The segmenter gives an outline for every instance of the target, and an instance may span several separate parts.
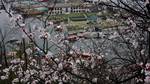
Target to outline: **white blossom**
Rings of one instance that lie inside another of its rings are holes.
[[[97,59],[100,59],[98,60],[102,59],[102,56],[97,56]]]
[[[132,43],[135,48],[139,47],[138,46],[138,41],[137,43],[135,39]]]
[[[25,74],[25,81],[29,80],[30,76],[30,74]]]
[[[33,80],[31,84],[37,84],[38,82],[38,80],[34,80],[34,82]]]
[[[41,73],[40,78],[44,79],[46,75],[43,73]]]
[[[145,5],[149,4],[150,3],[149,0],[145,0]]]
[[[142,55],[144,55],[145,49],[142,49],[141,52]]]
[[[45,84],[51,84],[51,80],[47,80],[46,82],[45,80]]]
[[[53,55],[53,53],[49,51],[48,52],[45,56],[48,58],[52,57]]]
[[[77,58],[76,63],[80,63],[80,60],[78,59]]]
[[[20,24],[21,27],[25,27],[25,24],[23,23]]]
[[[61,70],[63,69],[63,64],[61,63],[58,64],[58,69]]]
[[[36,63],[38,62],[34,59],[32,59],[32,62]]]
[[[22,72],[18,73],[19,78],[20,78],[24,75],[21,73]]]
[[[19,14],[16,18],[19,20],[24,18],[20,15]]]
[[[29,48],[25,50],[28,55],[32,54],[32,52],[31,48]]]
[[[92,70],[95,66],[95,63],[92,63],[91,66]]]
[[[56,75],[54,75],[53,78],[54,80],[58,80],[58,76]]]
[[[9,78],[6,76],[1,76],[1,80],[4,80]]]
[[[20,61],[22,65],[23,64],[26,62],[23,60]]]
[[[26,70],[26,74],[29,74],[29,70]]]
[[[62,26],[60,25],[58,25],[57,28],[62,28]]]
[[[41,38],[48,39],[46,38],[50,37],[50,34],[48,32],[44,32],[40,35],[38,36]]]
[[[68,53],[72,54],[75,52],[71,51]]]
[[[63,84],[62,80],[61,82],[60,80],[59,84]]]
[[[22,33],[22,38],[27,38],[27,35],[24,33]]]
[[[32,75],[36,72],[34,70],[30,70],[30,74]]]
[[[109,76],[107,76],[106,79],[109,80]]]
[[[149,69],[150,67],[150,63],[147,63],[146,65],[146,69]]]
[[[10,17],[10,21],[11,23],[16,21],[18,19],[14,17]]]
[[[150,84],[150,77],[147,77],[144,79],[145,83],[146,84]]]
[[[13,79],[12,83],[16,83],[20,81],[18,80],[20,79],[16,78],[14,79]]]
[[[2,71],[6,73],[10,71],[9,70],[8,68],[4,68],[6,69],[2,69],[4,70]]]
[[[49,25],[53,25],[54,23],[51,21],[48,22]]]
[[[10,63],[15,64],[16,64],[20,62],[20,58],[16,58],[18,59],[15,59],[11,61],[10,62]]]
[[[97,83],[98,78],[94,78],[93,77],[92,82]]]
[[[150,28],[148,28],[149,33],[150,32]]]
[[[57,58],[53,59],[57,62],[59,62],[59,59]]]

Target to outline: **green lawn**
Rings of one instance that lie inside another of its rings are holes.
[[[49,17],[49,19],[54,20],[67,20],[69,18],[76,18],[74,17],[79,18],[86,18],[85,15],[89,16],[96,15],[96,13],[72,13],[68,14],[64,14],[52,15]]]
[[[76,26],[84,27],[87,26],[87,21],[70,21],[69,25]]]
[[[48,19],[55,20],[61,21],[59,20],[69,22],[68,24],[69,26],[68,25],[68,30],[71,31],[80,30],[87,26],[87,20],[86,16],[92,16],[97,14],[95,13],[71,13],[69,14],[63,14],[59,15],[61,14],[57,15],[53,15],[49,17],[51,18]],[[68,21],[68,17],[69,19],[71,21]]]
[[[83,30],[85,26],[86,28],[87,24],[87,21],[70,21],[68,25],[70,25],[68,27],[68,31],[72,31]]]
[[[84,29],[82,28],[87,27],[90,25],[86,23],[88,22],[86,16],[97,16],[97,15],[97,13],[71,13],[69,14],[63,14],[59,15],[61,14],[57,15],[54,15],[50,16],[50,19],[55,20],[61,21],[59,20],[64,21],[65,21],[69,24],[68,29],[70,31],[74,31]],[[116,21],[108,21],[104,19],[100,21],[100,23],[99,21],[97,25],[102,28],[109,28],[115,26],[122,25],[120,22]],[[111,13],[105,12],[105,13],[100,14],[102,15],[98,15],[99,16],[107,18],[105,17],[107,16],[112,16],[112,14]],[[69,17],[69,22],[68,20]]]

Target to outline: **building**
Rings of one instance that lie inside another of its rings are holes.
[[[85,12],[83,13],[87,12],[90,12],[90,8],[92,7],[92,4],[85,4],[81,3],[83,4],[68,3],[57,3],[57,5],[56,3],[54,7],[54,4],[51,4],[49,8],[49,14],[55,15],[56,14],[65,14],[74,13],[78,13]]]
[[[98,3],[99,0],[84,0],[84,2],[92,3],[93,4]]]
[[[43,0],[41,0],[42,2],[38,3],[40,2],[32,1],[20,1],[20,3],[18,3],[14,4],[14,7],[17,8],[29,9],[29,8],[33,9],[37,9],[40,10],[44,8],[44,9],[48,8],[48,13],[54,15],[58,14],[62,14],[77,13],[82,13],[91,12],[91,10],[93,6],[93,4],[89,3],[82,3],[84,2],[80,3],[75,2],[77,3],[70,3],[68,2],[64,3],[66,2],[62,3],[57,3],[53,4],[55,3],[51,3],[43,2],[43,1]],[[45,2],[46,1],[48,0],[44,0]]]
[[[94,4],[101,2],[108,2],[110,0],[84,0],[82,1]]]

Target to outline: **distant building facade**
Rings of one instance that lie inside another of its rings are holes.
[[[94,4],[98,2],[100,0],[84,0],[84,2],[86,2]]]
[[[82,13],[82,12],[84,13],[89,12],[93,12],[93,8],[95,11],[94,7],[94,4],[86,2],[78,3],[80,2],[76,3],[78,2],[74,3],[65,2],[61,3],[54,3],[56,4],[52,3],[48,3],[47,0],[37,0],[39,1],[43,1],[41,2],[40,3],[35,0],[34,1],[32,0],[29,1],[20,1],[20,3],[18,4],[14,4],[14,7],[23,8],[30,8],[41,9],[43,7],[48,8],[48,13],[54,15],[58,14],[62,14],[77,13]]]
[[[101,2],[109,2],[109,0],[84,0],[82,1],[94,4]]]
[[[86,12],[90,12],[90,8],[93,6],[90,4],[80,4],[66,3],[57,3],[53,8],[53,5],[51,5],[49,12],[49,14],[55,15],[56,14],[63,14],[76,13]]]

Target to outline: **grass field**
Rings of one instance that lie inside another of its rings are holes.
[[[70,21],[69,25],[76,26],[84,27],[87,26],[87,21]]]
[[[56,20],[61,21],[59,20],[63,21],[66,21],[68,24],[69,25],[68,28],[69,31],[73,31],[80,30],[87,26],[87,20],[86,16],[92,16],[97,14],[95,13],[72,13],[68,14],[63,14],[59,15],[61,14],[57,15],[53,15],[48,18],[52,20]]]
[[[81,18],[79,17],[86,18],[85,15],[88,16],[96,15],[96,13],[69,13],[71,14],[66,14],[52,15],[50,16],[49,19],[54,20],[61,20],[59,19],[63,20],[67,20],[68,18],[77,17]]]
[[[83,30],[85,26],[86,28],[87,24],[87,21],[70,21],[68,25],[70,25],[68,27],[68,31],[72,31]]]
[[[52,20],[65,21],[68,23],[68,30],[71,31],[81,30],[85,27],[88,27],[90,25],[86,23],[89,21],[86,20],[86,16],[97,16],[97,14],[95,13],[70,13],[72,14],[68,14],[54,15],[50,16],[51,21]],[[121,25],[120,22],[112,21],[102,20],[95,25],[99,26],[101,28],[109,28],[113,26]],[[68,20],[69,17],[69,22]]]

